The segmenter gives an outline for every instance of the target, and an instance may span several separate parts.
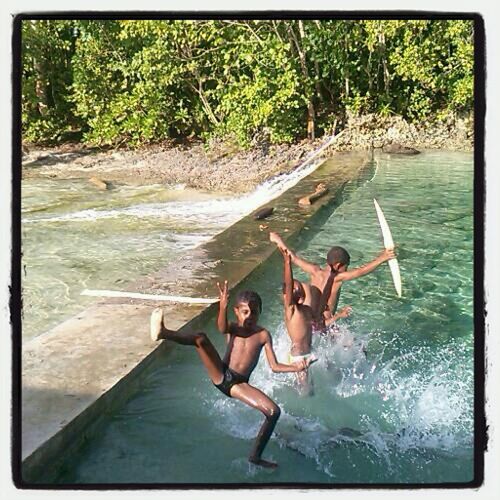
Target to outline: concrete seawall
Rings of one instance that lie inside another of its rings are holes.
[[[163,306],[170,328],[201,328],[218,304],[200,305],[118,298],[108,298],[99,301],[79,314],[26,344],[22,350],[21,411],[21,481],[24,486],[53,483],[68,457],[77,453],[82,444],[98,431],[105,415],[124,404],[140,384],[141,376],[159,354],[175,347],[169,342],[153,343],[149,337],[149,317],[154,307]],[[344,185],[357,179],[369,159],[367,153],[339,153],[322,164],[317,170],[280,196],[264,206],[274,206],[274,213],[266,220],[255,220],[252,215],[246,216],[204,244],[196,248],[151,276],[142,278],[129,286],[128,290],[143,293],[181,295],[196,297],[217,297],[216,281],[227,279],[232,289],[272,255],[276,248],[268,241],[268,230],[278,231],[287,240],[297,235],[308,221],[323,207],[338,201]],[[299,198],[312,192],[318,182],[324,182],[329,189],[328,193],[308,207],[300,207],[297,202]]]

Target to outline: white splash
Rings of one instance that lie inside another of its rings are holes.
[[[344,326],[335,333],[335,338],[314,338],[313,347],[320,360],[314,365],[313,378],[320,394],[303,400],[303,404],[297,403],[301,399],[294,391],[294,374],[273,374],[262,356],[250,382],[275,400],[282,410],[275,437],[280,446],[294,451],[313,461],[317,468],[334,478],[336,474],[338,452],[368,454],[370,460],[384,463],[391,473],[398,474],[402,455],[409,461],[417,460],[422,453],[436,453],[457,456],[471,449],[473,432],[472,377],[469,348],[457,342],[451,349],[456,355],[452,361],[449,357],[450,347],[415,347],[395,358],[384,360],[384,349],[376,356],[366,356],[370,335],[358,335]],[[237,437],[249,440],[254,438],[262,422],[260,414],[232,401],[224,400],[211,405],[211,411],[218,415],[213,421],[225,422],[221,429]],[[289,340],[282,322],[273,333],[273,345],[279,361],[287,362]],[[338,419],[345,420],[347,411],[350,416],[346,424],[333,424]]]

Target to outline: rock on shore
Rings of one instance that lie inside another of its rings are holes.
[[[265,151],[257,146],[248,151],[236,150],[225,145],[218,144],[207,150],[201,143],[173,147],[151,146],[135,151],[126,150],[102,151],[80,147],[47,150],[38,148],[30,150],[23,158],[23,178],[37,177],[56,178],[96,178],[119,184],[149,184],[160,183],[172,185],[182,184],[192,188],[215,191],[224,191],[243,192],[251,190],[264,181],[278,174],[292,171],[307,157],[308,153],[317,148],[322,141],[304,141],[291,145],[272,145]]]
[[[374,114],[358,116],[348,116],[344,134],[335,144],[336,150],[343,150],[360,149],[373,147],[382,149],[393,143],[405,147],[417,149],[438,149],[468,151],[473,151],[473,117],[462,118],[450,117],[443,121],[425,122],[418,124],[410,123],[400,116],[382,116]]]

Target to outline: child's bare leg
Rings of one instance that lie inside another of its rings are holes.
[[[310,194],[299,199],[298,204],[302,206],[307,206],[311,205],[310,195],[311,196]]]
[[[270,438],[281,413],[280,408],[267,396],[264,393],[252,386],[246,383],[234,385],[231,389],[231,396],[260,411],[264,414],[265,420],[257,436],[249,458],[249,462],[268,468],[275,468],[279,464],[261,459],[262,453]]]
[[[296,378],[299,392],[301,396],[312,396],[314,393],[312,382],[312,378],[310,377],[309,370],[305,370],[300,372],[296,372]]]
[[[222,361],[217,351],[204,332],[197,333],[181,332],[183,333],[166,328],[163,323],[163,310],[160,308],[156,308],[151,315],[151,337],[153,340],[166,339],[182,345],[194,346],[196,349],[207,371],[210,378],[214,384],[218,384],[222,382],[223,378],[223,366]]]
[[[150,334],[152,340],[168,339],[180,344],[187,345],[195,345],[195,334],[181,334],[176,331],[167,329],[163,322],[163,310],[160,308],[156,308],[151,315],[150,326]]]

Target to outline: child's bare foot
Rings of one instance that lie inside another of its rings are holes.
[[[151,313],[150,326],[150,332],[151,340],[156,341],[162,339],[163,321],[163,312],[162,308],[157,308]]]
[[[250,457],[249,460],[251,463],[267,468],[277,468],[278,464],[273,462],[267,461],[260,458],[254,458]]]

